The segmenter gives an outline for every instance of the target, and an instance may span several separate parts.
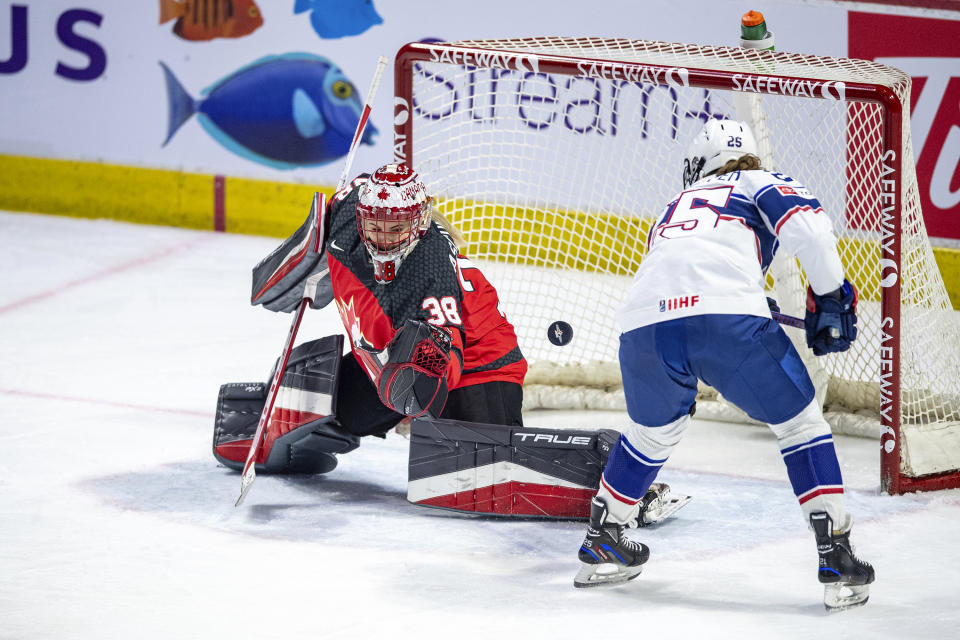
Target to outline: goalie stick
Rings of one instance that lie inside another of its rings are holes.
[[[242,503],[254,481],[256,476],[255,464],[266,427],[269,421],[279,388],[279,384],[289,359],[293,344],[305,311],[316,292],[316,281],[311,278],[306,283],[302,300],[296,312],[285,342],[281,357],[272,379],[264,407],[259,420],[242,473],[240,494],[235,503],[235,507]],[[386,57],[380,55],[371,83],[356,131],[347,154],[343,171],[336,187],[335,194],[343,189],[348,179],[358,144],[366,125],[387,61]],[[315,223],[326,209],[326,199],[315,194],[313,203],[316,208],[314,218]],[[316,243],[324,240],[318,230]]]

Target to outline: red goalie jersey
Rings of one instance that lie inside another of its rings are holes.
[[[377,375],[370,365],[371,352],[384,349],[408,319],[421,320],[450,331],[452,340],[451,363],[446,376],[450,390],[492,381],[523,383],[527,364],[520,351],[513,327],[499,310],[497,293],[479,269],[460,253],[447,232],[434,220],[388,284],[377,283],[370,257],[358,233],[356,211],[359,188],[369,177],[363,174],[333,198],[328,212],[330,231],[326,246],[326,257],[333,295],[357,360],[363,363],[373,381]]]

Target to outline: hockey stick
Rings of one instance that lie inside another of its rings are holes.
[[[798,328],[805,328],[804,320],[799,318],[778,312],[771,311],[771,315],[774,320],[781,324]]]
[[[804,329],[806,328],[803,320],[799,318],[777,312],[771,312],[772,318],[780,324],[794,327]],[[840,333],[839,329],[835,327],[831,327],[829,330],[831,337],[835,339],[839,337]]]
[[[241,481],[241,492],[234,506],[240,506],[256,478],[255,461],[278,393],[280,381],[289,360],[293,344],[305,311],[315,295],[317,282],[309,278],[305,285],[303,297],[296,312],[285,342],[280,360],[276,368],[258,424],[243,469]],[[387,63],[386,57],[380,56],[352,142],[347,154],[343,171],[337,184],[335,193],[341,192],[348,179],[355,154],[370,114],[371,108]],[[315,212],[318,218],[325,213],[326,198],[319,198],[319,203]],[[315,194],[315,205],[318,200]]]

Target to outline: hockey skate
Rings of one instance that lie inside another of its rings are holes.
[[[810,515],[810,521],[815,533],[819,558],[818,579],[825,585],[824,598],[825,608],[829,611],[839,611],[865,604],[869,596],[869,584],[874,581],[875,575],[873,567],[855,556],[849,539],[850,530],[840,533],[834,532],[832,520],[826,512],[815,512]]]
[[[688,495],[672,492],[669,485],[665,483],[653,482],[640,503],[637,518],[628,523],[629,528],[641,527],[658,524],[687,504],[693,498]]]
[[[631,540],[623,536],[624,526],[613,523],[606,523],[607,511],[606,505],[601,499],[594,497],[591,503],[591,513],[587,533],[578,554],[582,565],[574,579],[574,586],[578,588],[618,584],[635,578],[642,570],[642,564],[646,562],[649,556],[649,547]]]

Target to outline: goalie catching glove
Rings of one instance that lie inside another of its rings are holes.
[[[847,351],[857,336],[857,313],[858,291],[846,278],[840,287],[829,293],[817,296],[808,286],[806,312],[804,320],[807,344],[817,356],[829,353]]]
[[[387,360],[377,379],[378,392],[382,402],[398,413],[415,417],[428,413],[435,417],[439,416],[446,402],[448,391],[447,371],[451,361],[452,338],[447,329],[409,318],[398,331],[386,349]]]

